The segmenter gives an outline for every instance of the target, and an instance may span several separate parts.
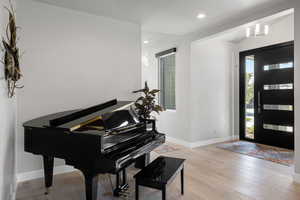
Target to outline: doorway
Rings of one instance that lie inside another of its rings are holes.
[[[279,44],[252,50],[240,53],[240,139],[290,149],[294,148],[294,42],[286,42],[288,43]]]

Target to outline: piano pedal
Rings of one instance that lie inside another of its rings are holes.
[[[130,188],[128,186],[127,189],[122,189],[124,190],[120,191],[120,198],[125,200],[129,200],[133,198],[131,198],[131,193],[128,189]]]
[[[126,185],[123,185],[121,189],[123,190],[121,191],[125,191],[124,192],[128,190],[129,189],[129,185],[128,184],[124,184]]]
[[[50,194],[50,188],[46,188],[44,194],[46,195]]]
[[[127,188],[127,190],[123,190],[122,189],[121,194],[126,194],[124,195],[129,194],[130,194],[130,192]]]
[[[120,193],[120,197],[127,197],[131,194],[126,193]]]
[[[128,200],[133,199],[129,197],[131,196],[120,196],[120,198],[124,200]]]
[[[128,194],[129,193],[128,188],[129,190],[129,186],[130,185],[126,184],[124,185],[123,185],[115,189],[114,190],[114,196],[119,197],[122,195]]]

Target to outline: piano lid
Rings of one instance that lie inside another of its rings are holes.
[[[49,122],[51,126],[58,126],[79,118],[82,117],[83,117],[96,112],[96,111],[100,111],[106,108],[108,108],[117,104],[117,100],[115,99],[112,100],[107,102],[94,106],[84,109],[81,110],[77,112],[61,117],[50,120]]]
[[[70,128],[87,121],[92,119],[98,116],[102,116],[103,114],[119,110],[122,110],[127,108],[131,106],[133,103],[132,101],[119,101],[115,100],[116,104],[112,105],[106,104],[107,102],[103,104],[109,105],[110,106],[101,107],[102,104],[85,109],[77,110],[66,111],[52,114],[44,116],[28,121],[23,124],[24,127],[30,127],[41,128],[45,127],[58,128],[70,130]],[[59,119],[64,119],[60,122],[65,122],[65,123],[56,126],[52,125],[51,124],[50,122]],[[86,115],[81,115],[81,114],[85,112],[86,112]],[[63,120],[68,119],[68,121],[66,122]],[[78,114],[79,112],[80,114],[79,116]],[[77,118],[75,117],[73,116],[77,116]]]

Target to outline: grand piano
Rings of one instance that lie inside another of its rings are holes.
[[[38,155],[42,155],[43,159],[46,192],[52,186],[53,178],[54,157],[64,159],[66,163],[81,171],[84,176],[85,180],[86,200],[97,200],[98,175],[107,173],[116,175],[116,186],[113,193],[116,196],[120,195],[128,186],[126,176],[126,168],[134,163],[136,168],[144,168],[149,162],[150,152],[165,142],[165,135],[156,131],[155,120],[140,120],[132,107],[133,103],[128,101],[117,101],[117,99],[85,109],[68,111],[52,114],[34,119],[23,124],[24,128],[24,138],[25,151]]]

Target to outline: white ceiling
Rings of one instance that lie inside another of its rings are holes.
[[[141,24],[143,31],[167,34],[182,35],[203,29],[209,26],[217,25],[229,19],[240,16],[241,14],[254,12],[256,10],[261,8],[268,7],[288,0],[35,0],[37,1],[63,7],[77,10],[97,15],[110,17],[116,19],[133,22]],[[201,12],[207,13],[207,18],[200,20],[196,18],[197,14]]]
[[[229,30],[229,31],[225,33],[220,33],[222,34],[216,38],[229,42],[234,43],[238,43],[246,39],[246,27],[250,27],[254,28],[255,26],[255,24],[265,25],[269,25],[270,26],[270,30],[272,33],[272,29],[273,25],[274,25],[285,19],[290,19],[293,17],[294,11],[293,9],[290,9],[265,18],[255,21],[252,22],[236,28],[233,30]]]
[[[283,20],[292,18],[294,13],[294,9],[289,9],[273,15],[254,21],[251,22],[232,29],[230,29],[224,32],[221,32],[215,35],[211,35],[209,38],[217,39],[228,42],[233,43],[239,43],[244,40],[246,39],[246,27],[250,27],[254,28],[257,23],[262,25],[261,26],[265,25],[269,25],[270,27],[270,32],[272,32],[273,25],[279,23]],[[142,37],[142,46],[144,49],[155,48],[159,47],[166,48],[176,45],[181,39],[184,39],[184,36],[180,36],[171,34],[166,34],[151,32],[143,31]],[[143,44],[145,40],[149,41],[149,44]],[[204,40],[206,39],[208,38],[204,38]]]
[[[148,48],[155,47],[162,47],[166,46],[171,45],[171,46],[175,44],[182,39],[183,39],[183,36],[173,35],[175,34],[169,34],[159,33],[153,32],[143,31],[141,40],[142,40],[142,47]],[[143,43],[145,41],[149,41],[148,45]]]

